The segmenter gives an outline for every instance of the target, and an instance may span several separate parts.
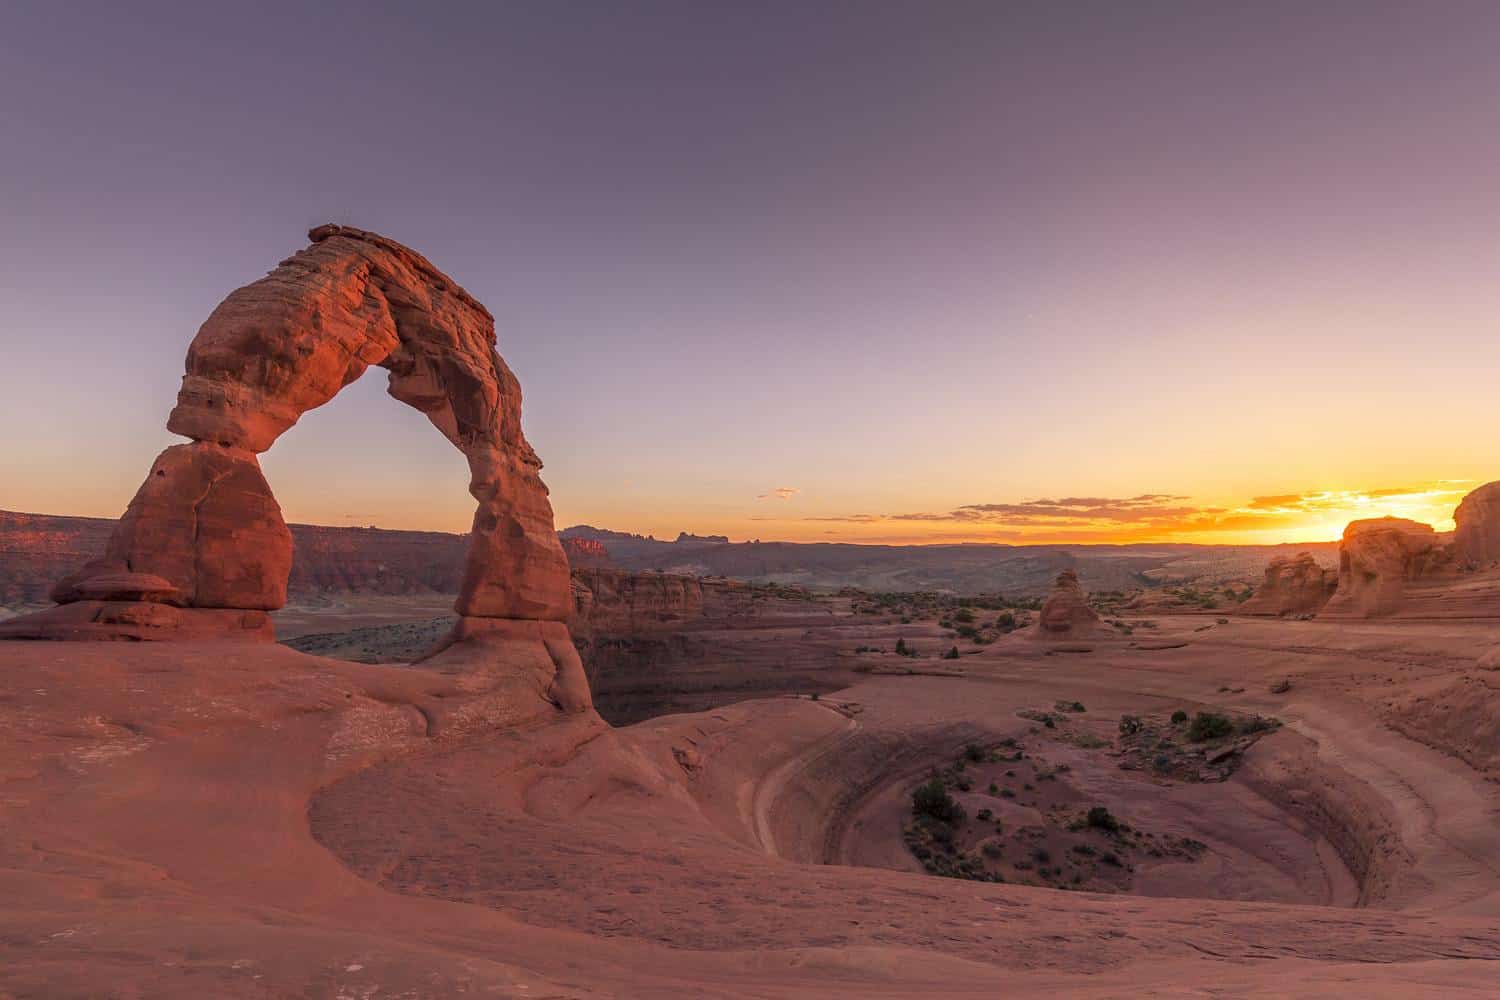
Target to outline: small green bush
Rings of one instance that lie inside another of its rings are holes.
[[[1099,829],[1112,833],[1119,830],[1119,823],[1105,806],[1095,806],[1090,808],[1087,815],[1087,825],[1092,828]]]
[[[916,789],[912,796],[912,811],[914,816],[933,819],[943,823],[960,823],[965,817],[965,812],[961,805],[947,793],[941,779],[934,777]]]
[[[1229,718],[1219,713],[1199,712],[1194,718],[1188,730],[1188,738],[1195,742],[1199,742],[1226,737],[1232,734],[1234,726]]]
[[[1177,725],[1184,723],[1188,720],[1188,715],[1186,711],[1180,709],[1173,712],[1171,718],[1172,724]]]

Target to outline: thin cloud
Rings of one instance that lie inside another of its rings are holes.
[[[767,493],[759,495],[755,498],[758,500],[777,499],[782,500],[787,500],[796,495],[801,491],[797,488],[784,486],[775,488]]]
[[[1390,514],[1430,522],[1442,527],[1465,490],[1450,480],[1423,485],[1360,490],[1306,491],[1299,493],[1256,496],[1234,507],[1191,503],[1191,497],[1168,492],[1145,493],[1127,497],[1062,497],[1010,502],[970,503],[949,510],[872,514],[825,515],[802,520],[867,525],[911,523],[966,525],[988,538],[1004,536],[1068,538],[1074,540],[1160,540],[1216,534],[1261,534],[1279,531],[1329,530],[1333,538],[1349,520]]]

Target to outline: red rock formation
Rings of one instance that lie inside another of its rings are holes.
[[[1266,569],[1264,581],[1252,597],[1238,606],[1237,612],[1242,614],[1284,616],[1316,613],[1330,600],[1338,584],[1338,572],[1323,568],[1310,552],[1301,552],[1294,557],[1283,556],[1273,559]]]
[[[643,631],[701,617],[704,606],[703,586],[698,578],[660,573],[635,573],[604,569],[580,569],[573,572],[572,590],[575,610],[570,624],[593,631],[624,633]]]
[[[1454,555],[1458,566],[1467,569],[1481,569],[1500,563],[1500,481],[1484,485],[1465,496],[1455,511]]]
[[[65,608],[0,625],[0,635],[75,637],[107,633],[112,624],[133,638],[199,634],[207,624],[225,619],[206,611],[258,612],[283,605],[293,542],[256,459],[307,410],[324,404],[373,364],[389,370],[389,394],[421,411],[468,460],[476,509],[458,601],[460,640],[485,634],[484,642],[456,641],[450,659],[470,661],[495,632],[531,633],[466,621],[472,618],[561,624],[572,612],[568,565],[554,530],[540,461],[522,434],[520,384],[495,351],[494,320],[483,306],[416,252],[371,232],[330,225],[310,231],[311,244],[257,281],[233,292],[214,310],[189,347],[183,383],[167,427],[193,442],[169,448],[158,458],[99,559],[60,582],[53,595]],[[544,638],[557,678],[583,677],[575,650],[556,641],[559,624]],[[121,580],[143,574],[162,579],[146,587],[132,585],[137,612],[91,599],[90,594],[122,595]],[[572,711],[587,707],[586,684],[582,695],[545,696]]]
[[[1086,596],[1074,570],[1065,570],[1057,575],[1053,590],[1044,603],[1039,613],[1036,634],[1046,637],[1068,637],[1076,632],[1088,630],[1099,623],[1099,617],[1088,605]]]
[[[390,370],[389,393],[420,410],[470,461],[472,494],[478,502],[457,608],[462,615],[562,621],[571,610],[566,561],[553,530],[551,511],[537,458],[520,429],[520,386],[494,350],[494,324],[487,310],[418,254],[376,234],[326,225],[311,232],[312,244],[258,281],[233,292],[210,316],[188,350],[186,376],[167,427],[195,441],[169,450],[159,459],[113,538],[104,558],[64,581],[54,596],[64,602],[76,599],[89,576],[128,570],[162,575],[181,591],[190,607],[274,608],[284,603],[292,540],[254,459],[307,410],[322,404],[375,363]]]
[[[1431,526],[1403,518],[1385,517],[1352,521],[1345,530],[1340,549],[1340,563],[1337,590],[1322,612],[1324,616],[1365,618],[1395,614],[1402,607],[1406,588],[1410,583],[1442,572],[1450,562],[1450,554]]]
[[[203,442],[168,447],[158,458],[115,530],[102,558],[60,581],[51,593],[54,600],[64,604],[83,599],[104,579],[125,573],[150,574],[163,578],[180,595],[164,602],[190,607],[273,610],[284,605],[292,557],[292,538],[253,454]]]

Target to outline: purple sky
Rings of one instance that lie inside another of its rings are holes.
[[[187,343],[216,302],[302,245],[307,227],[329,220],[374,229],[421,250],[493,309],[502,353],[524,382],[526,430],[545,461],[560,520],[663,533],[684,529],[794,538],[929,537],[925,524],[820,520],[1073,496],[1123,498],[1158,492],[1231,508],[1257,495],[1402,488],[1500,475],[1493,411],[1500,345],[1500,3],[999,3],[358,4],[7,4],[0,11],[0,334],[4,339],[0,508],[117,515],[161,446]],[[471,511],[461,459],[416,414],[385,398],[377,372],[293,429],[263,461],[290,520],[463,529]]]

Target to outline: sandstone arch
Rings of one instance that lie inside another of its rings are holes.
[[[192,443],[169,447],[158,457],[113,535],[104,556],[57,584],[52,597],[63,606],[5,631],[61,637],[165,638],[235,630],[270,633],[264,613],[285,604],[292,539],[256,458],[309,410],[322,405],[375,364],[389,371],[388,393],[422,412],[468,460],[477,508],[457,610],[462,617],[457,640],[542,642],[553,660],[577,659],[563,623],[571,611],[569,567],[556,535],[540,461],[522,433],[520,384],[496,352],[493,318],[485,307],[415,251],[375,233],[327,224],[309,232],[310,244],[260,279],[231,293],[204,322],[188,349],[183,384],[166,426]]]

